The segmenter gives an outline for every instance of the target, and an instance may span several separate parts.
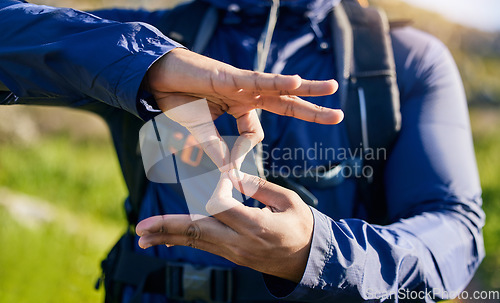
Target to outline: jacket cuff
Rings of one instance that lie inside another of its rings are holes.
[[[278,298],[297,301],[314,301],[319,294],[314,294],[314,289],[320,288],[323,282],[322,274],[328,261],[331,257],[333,248],[332,241],[332,234],[330,220],[327,216],[315,209],[311,208],[314,220],[314,225],[313,236],[309,255],[305,271],[300,282],[296,284],[284,279],[279,278],[267,275],[263,275],[267,287],[271,294]]]
[[[122,73],[117,83],[116,90],[116,94],[117,102],[121,108],[135,115],[144,120],[148,120],[156,115],[160,112],[152,95],[141,89],[141,84],[148,70],[154,63],[173,49],[183,46],[172,40],[168,39],[168,43],[154,43],[148,46],[147,50],[145,49],[131,56],[128,62],[119,63],[122,65],[121,70]]]

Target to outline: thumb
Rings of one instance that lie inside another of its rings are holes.
[[[291,197],[296,194],[292,191],[283,187],[265,180],[257,176],[252,175],[233,169],[229,171],[229,177],[232,182],[234,187],[238,189],[242,193],[255,199],[266,205],[279,211],[284,211],[293,205]]]
[[[233,185],[230,180],[227,172],[223,172],[221,176],[216,188],[213,193],[210,199],[206,205],[206,209],[208,213],[212,215],[216,215],[220,213],[235,207],[241,205],[241,203],[232,197],[232,193]]]
[[[206,206],[206,211],[218,220],[234,230],[238,232],[243,232],[251,229],[255,226],[255,221],[261,214],[259,209],[251,207],[247,207],[232,197],[232,193],[233,185],[227,172],[221,174],[219,182],[212,196]]]

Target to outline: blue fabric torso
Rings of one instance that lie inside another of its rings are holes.
[[[285,174],[292,174],[313,167],[323,166],[327,167],[340,161],[336,159],[339,149],[347,149],[344,125],[320,125],[263,111],[261,119],[265,133],[263,158],[266,172],[271,174],[271,168]],[[306,79],[316,80],[335,79],[334,55],[331,45],[331,34],[326,20],[317,26],[321,31],[321,38],[311,29],[309,17],[282,10],[281,14],[291,14],[278,19],[265,71],[292,75],[297,74]],[[251,16],[243,14],[227,14],[204,53],[210,57],[243,69],[252,69],[258,41],[263,29],[263,15]],[[339,187],[324,189],[308,188],[319,200],[318,210],[336,219],[352,217],[355,181],[347,178]],[[143,203],[140,219],[158,214],[173,213],[187,213],[188,209],[179,193],[170,185],[151,183]],[[168,259],[180,260],[205,264],[230,264],[226,260],[202,251],[186,247],[158,247],[149,249],[151,254],[157,254]],[[215,121],[217,128],[222,136],[237,136],[236,120],[231,116],[225,114]],[[324,97],[303,98],[318,105],[333,108],[341,108],[338,94]],[[323,50],[319,45],[322,41],[328,43],[329,47]]]

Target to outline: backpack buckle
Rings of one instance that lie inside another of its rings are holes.
[[[214,266],[198,266],[186,263],[172,263],[168,262],[166,269],[166,293],[167,297],[175,300],[192,302],[198,300],[209,303],[228,303],[232,301],[232,293],[233,289],[232,280],[232,269]]]

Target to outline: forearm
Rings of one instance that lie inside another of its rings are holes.
[[[441,212],[426,212],[408,219],[386,226],[371,225],[361,220],[353,219],[336,221],[314,210],[315,225],[312,244],[307,266],[301,281],[287,293],[283,293],[283,288],[290,287],[289,281],[268,278],[268,287],[277,297],[285,295],[286,299],[311,302],[327,302],[347,300],[354,302],[372,299],[404,299],[405,294],[412,291],[414,295],[426,296],[424,301],[433,302],[450,294],[456,294],[466,286],[480,262],[483,256],[480,228],[473,230],[464,225],[459,215]],[[440,276],[454,274],[457,280],[461,280],[462,286],[452,285],[443,281]],[[428,238],[427,233],[432,233],[433,240],[440,245],[429,248],[420,237]],[[451,258],[447,265],[440,256]],[[451,263],[455,264],[454,268],[448,267]]]
[[[69,105],[81,102],[85,99],[94,99],[115,107],[121,108],[137,115],[137,95],[143,77],[152,63],[178,45],[164,36],[152,26],[141,23],[123,23],[106,20],[87,13],[69,9],[34,5],[16,1],[0,2],[0,19],[3,25],[0,35],[0,79],[20,100],[51,104],[51,102],[64,100]]]

